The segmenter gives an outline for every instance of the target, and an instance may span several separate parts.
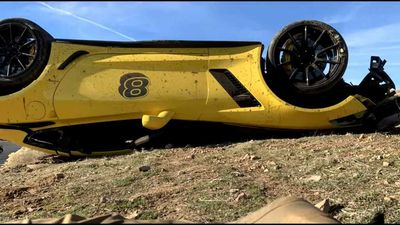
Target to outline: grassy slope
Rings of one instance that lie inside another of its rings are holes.
[[[337,134],[295,138],[273,138],[235,143],[219,144],[207,146],[165,149],[155,149],[149,152],[136,152],[130,155],[74,161],[61,161],[56,157],[45,158],[33,166],[23,166],[12,168],[0,167],[0,178],[2,185],[0,192],[0,222],[24,218],[53,217],[69,213],[74,213],[84,216],[91,216],[112,212],[118,212],[125,216],[141,219],[184,219],[197,222],[224,222],[233,221],[240,217],[261,207],[279,197],[290,195],[301,196],[315,204],[326,197],[345,207],[334,215],[343,223],[368,223],[376,211],[385,211],[385,218],[388,223],[400,222],[400,188],[399,170],[400,166],[400,136],[396,134],[372,133],[369,134]],[[150,166],[150,170],[142,173],[138,168],[144,165]],[[244,192],[245,197],[237,199]]]

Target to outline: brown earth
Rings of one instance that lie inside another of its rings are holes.
[[[383,212],[387,223],[400,223],[400,178],[399,174],[400,162],[400,131],[394,131],[390,133],[376,133],[360,134],[354,133],[315,135],[304,137],[272,138],[235,143],[228,143],[194,147],[180,147],[137,152],[122,156],[70,160],[54,156],[41,156],[27,164],[9,162],[0,167],[0,222],[26,218],[40,218],[57,217],[71,212],[86,217],[112,212],[117,212],[128,218],[147,219],[183,219],[196,222],[230,222],[257,209],[280,197],[291,195],[300,196],[314,204],[327,198],[334,202],[339,207],[331,213],[342,223],[368,223],[376,213]]]

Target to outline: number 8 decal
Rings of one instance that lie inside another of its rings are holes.
[[[132,98],[141,97],[147,95],[148,91],[147,87],[149,83],[149,79],[144,75],[140,73],[129,73],[131,74],[126,74],[121,77],[120,80],[119,92],[123,97],[128,98]]]

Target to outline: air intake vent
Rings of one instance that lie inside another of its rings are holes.
[[[261,106],[261,105],[254,97],[239,81],[229,70],[225,69],[210,69],[210,72],[214,77],[228,93],[240,107],[252,107]]]

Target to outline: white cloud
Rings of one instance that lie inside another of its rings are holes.
[[[399,40],[400,32],[400,23],[392,23],[394,24],[383,25],[383,26],[366,29],[355,31],[351,33],[346,35],[346,41],[349,47],[360,48],[378,46],[383,46],[387,48],[391,48],[393,44],[400,44],[400,38]]]
[[[344,7],[345,10],[341,10],[341,11],[333,15],[327,17],[322,20],[326,22],[327,23],[333,25],[343,23],[347,23],[351,21],[356,18],[359,12],[369,4],[367,3],[362,4],[356,3],[355,5],[345,6]]]
[[[77,19],[91,24],[102,29],[106,30],[125,38],[129,40],[135,41],[135,39],[128,36],[117,31],[113,29],[98,23],[94,21],[77,15],[67,10],[59,8],[56,8],[44,2],[40,2],[38,3],[50,10],[63,15],[67,15]],[[71,10],[74,8],[76,8],[76,5],[70,5],[69,10]]]

